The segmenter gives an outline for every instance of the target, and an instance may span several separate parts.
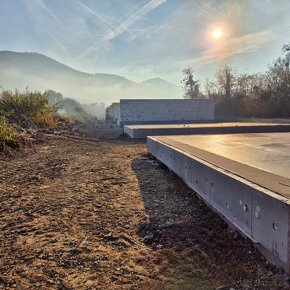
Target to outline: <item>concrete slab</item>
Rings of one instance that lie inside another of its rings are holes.
[[[202,134],[225,134],[252,133],[275,132],[290,132],[290,124],[268,123],[256,123],[238,122],[232,123],[206,123],[184,124],[162,124],[140,125],[128,125],[124,126],[124,132],[132,138],[147,138],[147,136],[179,135]]]
[[[290,133],[266,133],[260,134],[214,135],[170,136],[147,137],[148,151],[178,175],[204,199],[206,203],[223,217],[230,225],[235,227],[254,242],[270,262],[282,267],[289,272],[290,258],[290,240],[289,236],[290,206]]]

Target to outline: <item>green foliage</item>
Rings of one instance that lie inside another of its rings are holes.
[[[11,147],[17,147],[18,145],[17,133],[13,127],[7,123],[3,116],[0,116],[0,148],[2,148],[4,144],[5,144]]]
[[[39,92],[21,92],[17,90],[13,92],[9,90],[4,90],[1,95],[0,100],[0,114],[6,118],[9,123],[15,123],[22,127],[36,126],[41,127],[53,127],[56,125],[55,118],[56,108],[49,105],[47,93],[43,94]]]

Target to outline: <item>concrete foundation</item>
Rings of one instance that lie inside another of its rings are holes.
[[[200,134],[225,134],[248,133],[278,132],[290,132],[290,124],[264,123],[254,123],[238,122],[236,123],[216,123],[196,124],[169,124],[165,125],[163,124],[153,125],[155,124],[147,125],[128,125],[124,126],[124,132],[128,134],[132,138],[147,138],[147,136],[179,135]]]
[[[196,191],[205,202],[230,224],[252,240],[269,261],[289,272],[290,258],[289,230],[290,210],[290,133],[266,133],[264,134],[214,135],[154,137],[148,137],[148,151],[178,175],[192,188]]]

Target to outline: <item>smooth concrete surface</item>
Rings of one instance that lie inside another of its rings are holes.
[[[120,99],[120,117],[118,123],[122,128],[124,125],[137,124],[164,123],[173,123],[201,121],[202,120],[207,121],[214,120],[214,102],[209,99],[138,99],[132,100]]]
[[[170,140],[193,147],[201,149],[232,160],[247,165],[290,179],[290,133],[261,133],[255,134],[241,134],[209,135],[187,136],[170,136],[165,139]]]
[[[124,132],[132,138],[147,138],[147,136],[179,135],[202,134],[227,134],[250,133],[277,132],[290,132],[290,124],[268,123],[264,123],[254,122],[250,123],[244,122],[230,122],[228,123],[216,123],[174,124],[161,124],[139,125],[128,125],[124,126]]]
[[[252,240],[269,261],[289,272],[290,258],[289,230],[290,212],[290,177],[289,173],[290,165],[290,133],[265,133],[258,134],[220,135],[169,136],[147,137],[148,151],[178,175],[203,198],[206,203],[226,220],[230,224]]]

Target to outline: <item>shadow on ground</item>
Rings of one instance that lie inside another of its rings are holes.
[[[141,194],[147,216],[147,220],[140,224],[139,234],[145,244],[155,250],[157,270],[164,279],[164,289],[232,289],[270,289],[284,289],[285,280],[280,272],[269,265],[261,255],[256,251],[251,242],[228,228],[227,224],[216,214],[206,206],[204,202],[198,198],[194,191],[185,185],[182,180],[172,173],[164,165],[141,156],[141,159],[135,159],[132,163],[132,168],[138,180]]]

